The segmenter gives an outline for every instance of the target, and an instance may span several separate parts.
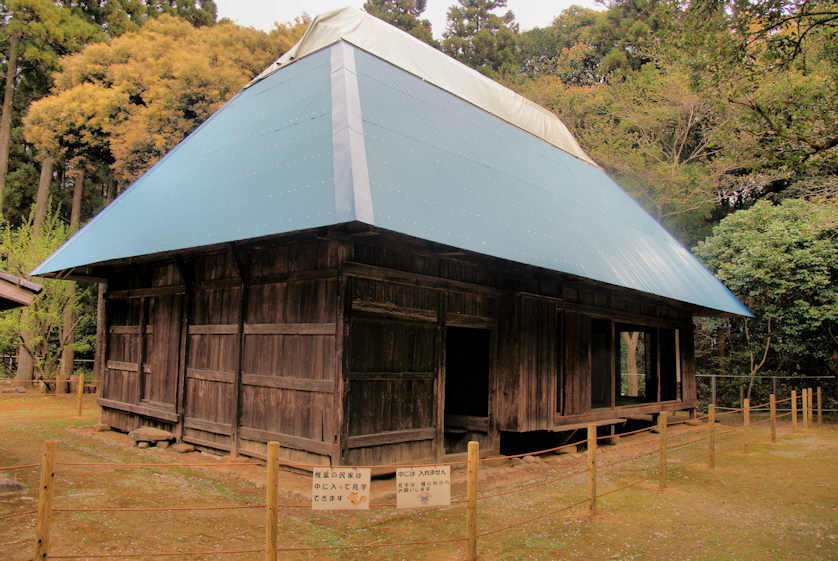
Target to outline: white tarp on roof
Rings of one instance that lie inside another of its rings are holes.
[[[545,141],[573,156],[596,166],[595,162],[584,152],[563,122],[553,113],[399,29],[357,9],[344,8],[319,15],[312,22],[300,41],[259,75],[254,82],[266,77],[287,64],[342,40],[352,44],[461,98]]]

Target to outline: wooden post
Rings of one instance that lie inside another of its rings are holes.
[[[747,453],[749,452],[750,444],[750,399],[745,397],[743,404],[743,444],[744,452]]]
[[[47,439],[44,443],[42,456],[38,505],[38,514],[36,532],[35,552],[34,560],[48,559],[48,555],[54,484],[55,472],[54,474],[56,441]]]
[[[740,408],[744,408],[744,385],[740,385]]]
[[[277,517],[278,511],[277,498],[279,442],[274,441],[270,441],[267,445],[266,501],[266,525],[265,530],[266,534],[265,561],[277,561]]]
[[[479,449],[479,443],[471,440],[468,444],[467,469],[467,495],[466,524],[467,536],[465,557],[467,561],[477,561],[477,496]]]
[[[814,426],[814,399],[813,395],[814,393],[814,389],[810,387],[807,392],[808,400],[809,425]]]
[[[776,398],[775,394],[770,394],[770,428],[771,442],[776,442]]]
[[[595,424],[589,424],[587,428],[588,468],[589,496],[589,510],[592,515],[596,514],[596,460],[597,438],[596,439],[597,428]]]
[[[84,389],[84,373],[79,373],[77,383],[77,416],[80,417],[82,416],[83,399]]]
[[[809,422],[808,421],[808,389],[804,388],[802,390],[802,400],[801,398],[803,428],[804,430],[808,429]]]
[[[712,375],[711,380],[711,402],[715,407],[716,403],[717,385],[717,384],[715,375]]]
[[[797,394],[796,390],[791,390],[791,406],[792,428],[794,433],[797,429],[797,421],[798,423],[797,414]]]
[[[709,445],[708,456],[708,465],[709,469],[715,469],[715,440],[716,408],[714,404],[710,404],[708,410],[708,428],[709,434],[708,441]]]
[[[659,413],[659,428],[658,426],[660,445],[660,458],[659,481],[659,489],[665,489],[667,477],[667,441],[668,419],[668,412],[663,411]]]
[[[823,426],[822,413],[822,387],[819,386],[817,389],[817,424],[820,428]]]

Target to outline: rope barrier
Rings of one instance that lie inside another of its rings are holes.
[[[80,462],[57,462],[56,465],[67,467],[97,467],[120,468],[136,468],[177,467],[212,468],[220,468],[234,466],[242,466],[265,467],[265,464],[254,462],[228,462],[216,464],[194,464],[172,463],[117,463],[95,462],[90,463]],[[316,466],[320,468],[325,466]]]
[[[98,507],[64,507],[52,508],[53,512],[157,512],[180,511],[202,511],[225,510],[264,509],[266,505],[245,505],[197,506],[175,507],[108,507],[104,506]]]
[[[510,529],[528,524],[532,522],[552,516],[559,513],[564,512],[581,505],[590,502],[589,498],[565,506],[531,518],[525,519],[524,520],[480,533],[477,537],[483,537],[491,535]]]
[[[597,498],[604,497],[637,485],[650,480],[654,478],[650,477],[646,477],[634,481],[626,485],[624,485],[615,489],[610,490],[604,493],[597,494]]]
[[[31,510],[21,511],[18,512],[0,515],[0,520],[6,519],[38,513],[36,509]]]
[[[32,468],[39,467],[41,464],[21,464],[23,465],[0,466],[0,471],[13,471]]]
[[[478,461],[482,462],[486,462],[506,460],[549,453],[561,450],[567,448],[575,447],[581,444],[585,444],[588,440],[582,440],[570,443],[555,447],[537,451],[506,456],[496,456],[485,458]]]
[[[256,553],[264,553],[264,548],[259,549],[250,549],[206,551],[166,552],[123,553],[101,554],[49,554],[49,559],[96,559],[119,558],[163,557],[193,556],[206,555],[245,554]]]
[[[517,487],[493,493],[478,496],[477,500],[483,500],[525,491],[532,488],[542,486],[569,479],[577,475],[588,472],[587,468],[563,474],[559,477],[546,479],[528,484],[522,487]]]

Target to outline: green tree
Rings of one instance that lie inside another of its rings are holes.
[[[450,7],[447,14],[447,27],[444,33],[442,48],[445,53],[486,74],[499,75],[516,71],[518,26],[511,10],[499,15],[493,12],[507,6],[507,0],[457,0],[457,4]]]
[[[753,375],[761,369],[786,374],[820,375],[827,372],[838,373],[838,241],[835,234],[838,229],[838,200],[807,201],[798,199],[788,199],[777,205],[761,200],[749,209],[737,211],[724,219],[713,229],[713,234],[694,248],[695,253],[755,315],[754,319],[733,318],[702,323],[699,328],[706,332],[703,339],[717,339],[718,331],[730,332],[730,361],[733,369]]]
[[[280,27],[269,34],[227,23],[197,29],[185,21],[163,14],[138,31],[125,34],[108,44],[95,44],[63,61],[63,70],[55,76],[56,88],[54,94],[32,104],[25,120],[27,140],[40,149],[62,159],[81,158],[88,163],[107,163],[119,184],[128,184],[182,139],[297,39],[305,27],[304,21]]]
[[[838,5],[835,1],[819,2],[796,2],[788,0],[757,0],[751,3],[702,1],[692,3],[684,22],[684,28],[671,43],[679,45],[684,61],[690,64],[696,89],[716,104],[725,117],[716,134],[728,147],[726,189],[731,200],[743,208],[762,197],[781,198],[837,193],[838,189],[838,37]]]
[[[0,315],[0,345],[7,352],[19,346],[23,348],[24,356],[20,356],[19,360],[38,358],[33,362],[37,378],[52,378],[56,375],[58,362],[65,348],[72,343],[78,351],[88,350],[89,338],[81,338],[73,344],[72,332],[81,322],[90,320],[83,313],[84,292],[76,290],[75,283],[50,279],[32,279],[44,287],[31,306],[10,311]],[[35,232],[32,216],[17,228],[4,224],[0,230],[0,269],[29,280],[28,273],[61,245],[66,239],[66,228],[56,213],[48,213],[39,232]],[[67,309],[73,311],[74,322],[65,331],[64,320]]]
[[[366,12],[403,30],[421,40],[438,48],[439,44],[433,37],[431,23],[428,19],[419,19],[426,8],[427,0],[367,0],[363,7]]]
[[[43,83],[49,83],[45,77],[58,68],[60,57],[78,50],[88,42],[103,39],[104,35],[98,27],[49,0],[8,0],[0,8],[4,23],[2,30],[3,40],[6,45],[6,68],[2,115],[0,119],[0,214],[2,214],[3,204],[6,189],[13,121],[15,92],[19,74],[32,75]]]

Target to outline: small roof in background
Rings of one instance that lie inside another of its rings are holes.
[[[549,131],[567,130],[554,115],[514,94],[491,81],[448,57],[409,35],[393,28],[389,39],[367,39],[388,45],[380,56],[367,51],[379,48],[362,41],[368,32],[391,27],[370,16],[345,10],[315,19],[300,44],[201,125],[43,263],[32,274],[53,274],[91,265],[353,222],[361,223],[472,252],[565,273],[726,313],[751,314],[706,268],[584,154],[558,137],[548,141]],[[470,87],[495,101],[506,99],[513,114],[542,115],[547,132],[540,134],[448,89],[423,76],[443,76],[450,71]],[[406,69],[414,49],[424,61],[429,48],[439,69]],[[346,19],[356,22],[341,32],[316,29]]]
[[[34,299],[35,295],[41,292],[42,286],[22,278],[16,277],[7,273],[0,271],[0,310],[6,310],[30,305]]]

